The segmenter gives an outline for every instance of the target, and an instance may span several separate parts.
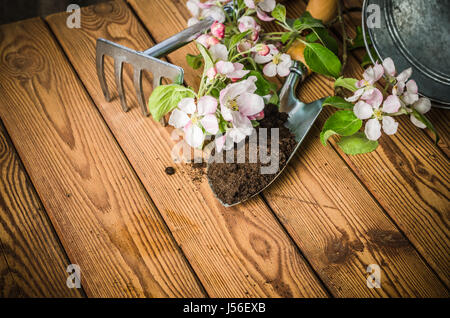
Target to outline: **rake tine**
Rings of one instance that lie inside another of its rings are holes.
[[[149,116],[148,111],[146,106],[144,102],[144,98],[142,86],[142,69],[136,68],[134,70],[134,79],[133,79],[136,92],[138,100],[138,102],[141,108],[141,110],[144,116]]]
[[[126,102],[126,98],[124,92],[123,81],[122,77],[123,73],[123,61],[119,60],[120,59],[115,59],[114,62],[114,69],[116,85],[118,90],[119,95],[121,104],[123,111],[127,112],[129,109]]]
[[[104,53],[99,50],[99,41],[97,41],[96,63],[97,69],[97,73],[100,84],[105,98],[108,103],[110,100],[110,96],[107,85],[105,76],[104,67]]]

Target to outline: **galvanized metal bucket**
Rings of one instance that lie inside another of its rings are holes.
[[[375,62],[376,57],[371,55],[368,43],[369,38],[379,58],[391,57],[394,61],[398,71],[410,67],[414,68],[412,77],[417,82],[420,94],[434,101],[433,106],[450,109],[450,1],[444,0],[365,0],[363,5],[362,18],[363,31],[366,48],[372,61]],[[379,13],[378,19],[373,15]],[[379,21],[379,25],[372,23]]]

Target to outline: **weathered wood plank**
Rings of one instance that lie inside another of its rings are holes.
[[[265,194],[267,201],[321,277],[335,296],[441,296],[446,294],[445,289],[422,261],[413,248],[386,217],[376,203],[333,149],[321,146],[317,137],[319,130],[315,127],[297,156],[283,176]],[[160,41],[169,36],[169,32],[160,32],[161,29],[181,31],[185,26],[186,20],[189,16],[184,3],[173,2],[129,0],[133,7],[155,40]],[[382,291],[366,288],[366,266],[373,263],[381,264],[386,277]],[[199,72],[193,71],[187,66],[184,58],[172,56],[169,61],[183,66],[193,80],[198,80]],[[381,238],[389,235],[394,236],[397,244],[388,245]],[[146,12],[159,12],[159,20]],[[172,21],[171,16],[177,16],[175,25]],[[190,51],[186,48],[184,54]],[[398,280],[394,282],[393,275]]]
[[[42,20],[32,19],[0,27],[0,90],[2,97],[0,104],[0,115],[40,197],[71,260],[81,267],[82,283],[88,295],[96,297],[160,297],[203,296],[203,292],[185,259],[113,137]]]
[[[426,135],[413,125],[407,117],[400,117],[399,122],[399,131],[393,136],[383,136],[380,140],[380,145],[376,152],[359,156],[348,156],[341,153],[343,158],[372,194],[445,283],[449,287],[450,281],[447,271],[450,266],[450,260],[448,256],[450,252],[449,212],[449,176],[450,166],[448,160]],[[300,94],[304,93],[305,100],[310,101],[316,99],[306,92],[318,87],[322,88],[320,95],[324,96],[332,94],[330,81],[324,77],[315,75],[300,88]],[[363,70],[356,59],[350,54],[345,75],[361,79]],[[300,1],[295,5],[288,3],[288,11],[293,17],[302,13],[306,7],[304,2]],[[448,121],[440,127],[441,134],[448,137]],[[331,111],[325,109],[325,115],[329,115]],[[332,145],[339,151],[333,140]],[[438,112],[443,110],[431,110]]]
[[[164,173],[165,167],[174,165],[171,154],[175,141],[170,138],[171,131],[150,119],[142,117],[138,108],[134,107],[127,113],[122,113],[117,97],[110,104],[104,100],[96,75],[95,64],[84,62],[94,60],[96,38],[103,37],[135,49],[146,49],[152,45],[150,38],[123,1],[114,1],[82,9],[82,29],[70,30],[65,27],[66,14],[56,14],[47,18],[48,22],[103,116],[159,209],[175,237],[210,296],[219,297],[272,297],[291,296],[295,297],[316,296],[323,297],[327,294],[292,242],[260,198],[238,207],[227,209],[221,206],[213,196],[206,180],[194,182],[189,175],[191,168],[185,165],[176,165],[176,174],[169,176]],[[128,68],[124,75],[125,90],[129,93],[131,106],[135,100],[130,71]],[[106,70],[108,82],[113,84],[111,60],[108,60]],[[155,20],[165,18],[156,11],[148,11]],[[168,21],[163,29],[176,32]]]
[[[10,275],[1,275],[5,280],[10,276],[14,282],[15,288],[9,288],[7,282],[1,282],[0,287],[0,293],[5,293],[4,297],[15,297],[17,293],[27,297],[82,297],[82,292],[77,289],[69,289],[66,285],[67,274],[65,269],[70,263],[59,241],[39,199],[2,124],[0,124],[0,237],[1,251],[4,255],[5,264],[7,264]]]
[[[1,245],[0,243],[0,298],[20,298],[25,297],[23,293],[20,289],[15,281],[10,269],[6,261],[6,258]]]

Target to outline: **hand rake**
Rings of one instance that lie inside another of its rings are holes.
[[[129,111],[124,91],[122,74],[123,72],[123,63],[127,63],[132,65],[134,69],[134,73],[133,80],[140,107],[144,116],[148,116],[148,111],[145,101],[142,86],[142,71],[146,70],[152,73],[153,77],[153,89],[161,84],[162,77],[169,79],[174,83],[183,83],[184,72],[182,67],[169,63],[157,58],[164,56],[189,43],[194,40],[205,31],[213,24],[214,20],[209,17],[154,46],[142,52],[136,51],[121,45],[102,38],[97,39],[96,54],[96,60],[97,72],[101,87],[106,100],[110,102],[110,96],[106,81],[104,69],[104,55],[114,58],[114,66],[115,80],[123,111]],[[162,118],[162,124],[165,125]]]

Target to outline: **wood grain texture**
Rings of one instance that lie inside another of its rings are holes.
[[[446,290],[404,237],[396,229],[376,203],[333,149],[321,146],[318,137],[319,131],[316,125],[295,159],[284,174],[264,195],[267,201],[307,258],[334,295],[343,297],[398,296],[446,296]],[[132,6],[154,38],[158,43],[170,35],[160,31],[165,23],[167,29],[183,30],[189,14],[185,8],[184,2],[172,1],[153,1],[129,0]],[[382,290],[366,288],[366,266],[373,263],[381,264],[385,274],[385,283]],[[170,61],[184,67],[193,79],[198,79],[199,71],[193,72],[183,59],[171,56]],[[161,17],[155,21],[154,17],[146,12],[160,12]],[[395,237],[397,244],[387,244],[386,237]],[[176,22],[173,26],[171,16],[177,16]]]
[[[82,29],[70,30],[65,27],[66,14],[51,15],[47,20],[84,84],[155,203],[209,295],[215,297],[325,297],[327,294],[292,242],[260,198],[234,208],[227,209],[221,206],[213,196],[205,178],[198,182],[193,181],[189,175],[191,167],[181,164],[175,165],[171,157],[171,150],[177,141],[171,140],[171,131],[150,119],[143,117],[136,106],[130,71],[126,70],[124,77],[125,90],[129,93],[132,109],[127,113],[121,112],[119,100],[115,97],[110,104],[104,100],[96,75],[95,64],[85,62],[94,60],[96,38],[103,37],[134,49],[143,50],[153,45],[150,38],[123,1],[114,1],[82,9]],[[112,62],[108,59],[106,70],[108,83],[113,83]],[[176,174],[169,176],[163,170],[168,166],[176,166]],[[159,11],[149,11],[155,20],[164,18]],[[164,28],[176,32],[167,22]]]
[[[71,260],[81,266],[82,284],[88,295],[96,297],[180,297],[185,296],[202,297],[203,293],[193,273],[155,208],[92,102],[41,19],[33,19],[0,27],[0,90],[2,97],[0,104],[0,115],[11,137],[50,218]]]
[[[65,269],[70,263],[57,237],[45,211],[38,197],[2,124],[0,125],[0,250],[3,254],[4,263],[9,271],[9,275],[2,271],[0,282],[0,294],[4,297],[15,297],[19,295],[25,297],[82,297],[81,290],[67,288],[66,281],[68,274]],[[14,286],[7,281],[9,277],[14,282]]]
[[[381,136],[380,145],[375,152],[366,155],[350,156],[340,153],[343,158],[389,215],[426,260],[438,274],[448,287],[450,283],[448,272],[450,265],[450,233],[449,229],[450,165],[448,159],[424,132],[413,125],[407,116],[397,117],[399,124],[398,132],[392,136]],[[363,70],[356,59],[350,54],[344,76],[362,78]],[[313,76],[308,84],[323,88],[325,95],[334,94],[330,88],[330,81],[321,76]],[[289,11],[294,16],[303,12],[306,7],[305,2],[299,2],[299,5],[289,6]],[[441,127],[441,131],[444,135],[444,140],[448,134],[448,122]],[[312,88],[306,85],[301,88],[303,92]],[[340,151],[333,140],[332,146]],[[325,115],[331,114],[331,110],[327,109]]]

